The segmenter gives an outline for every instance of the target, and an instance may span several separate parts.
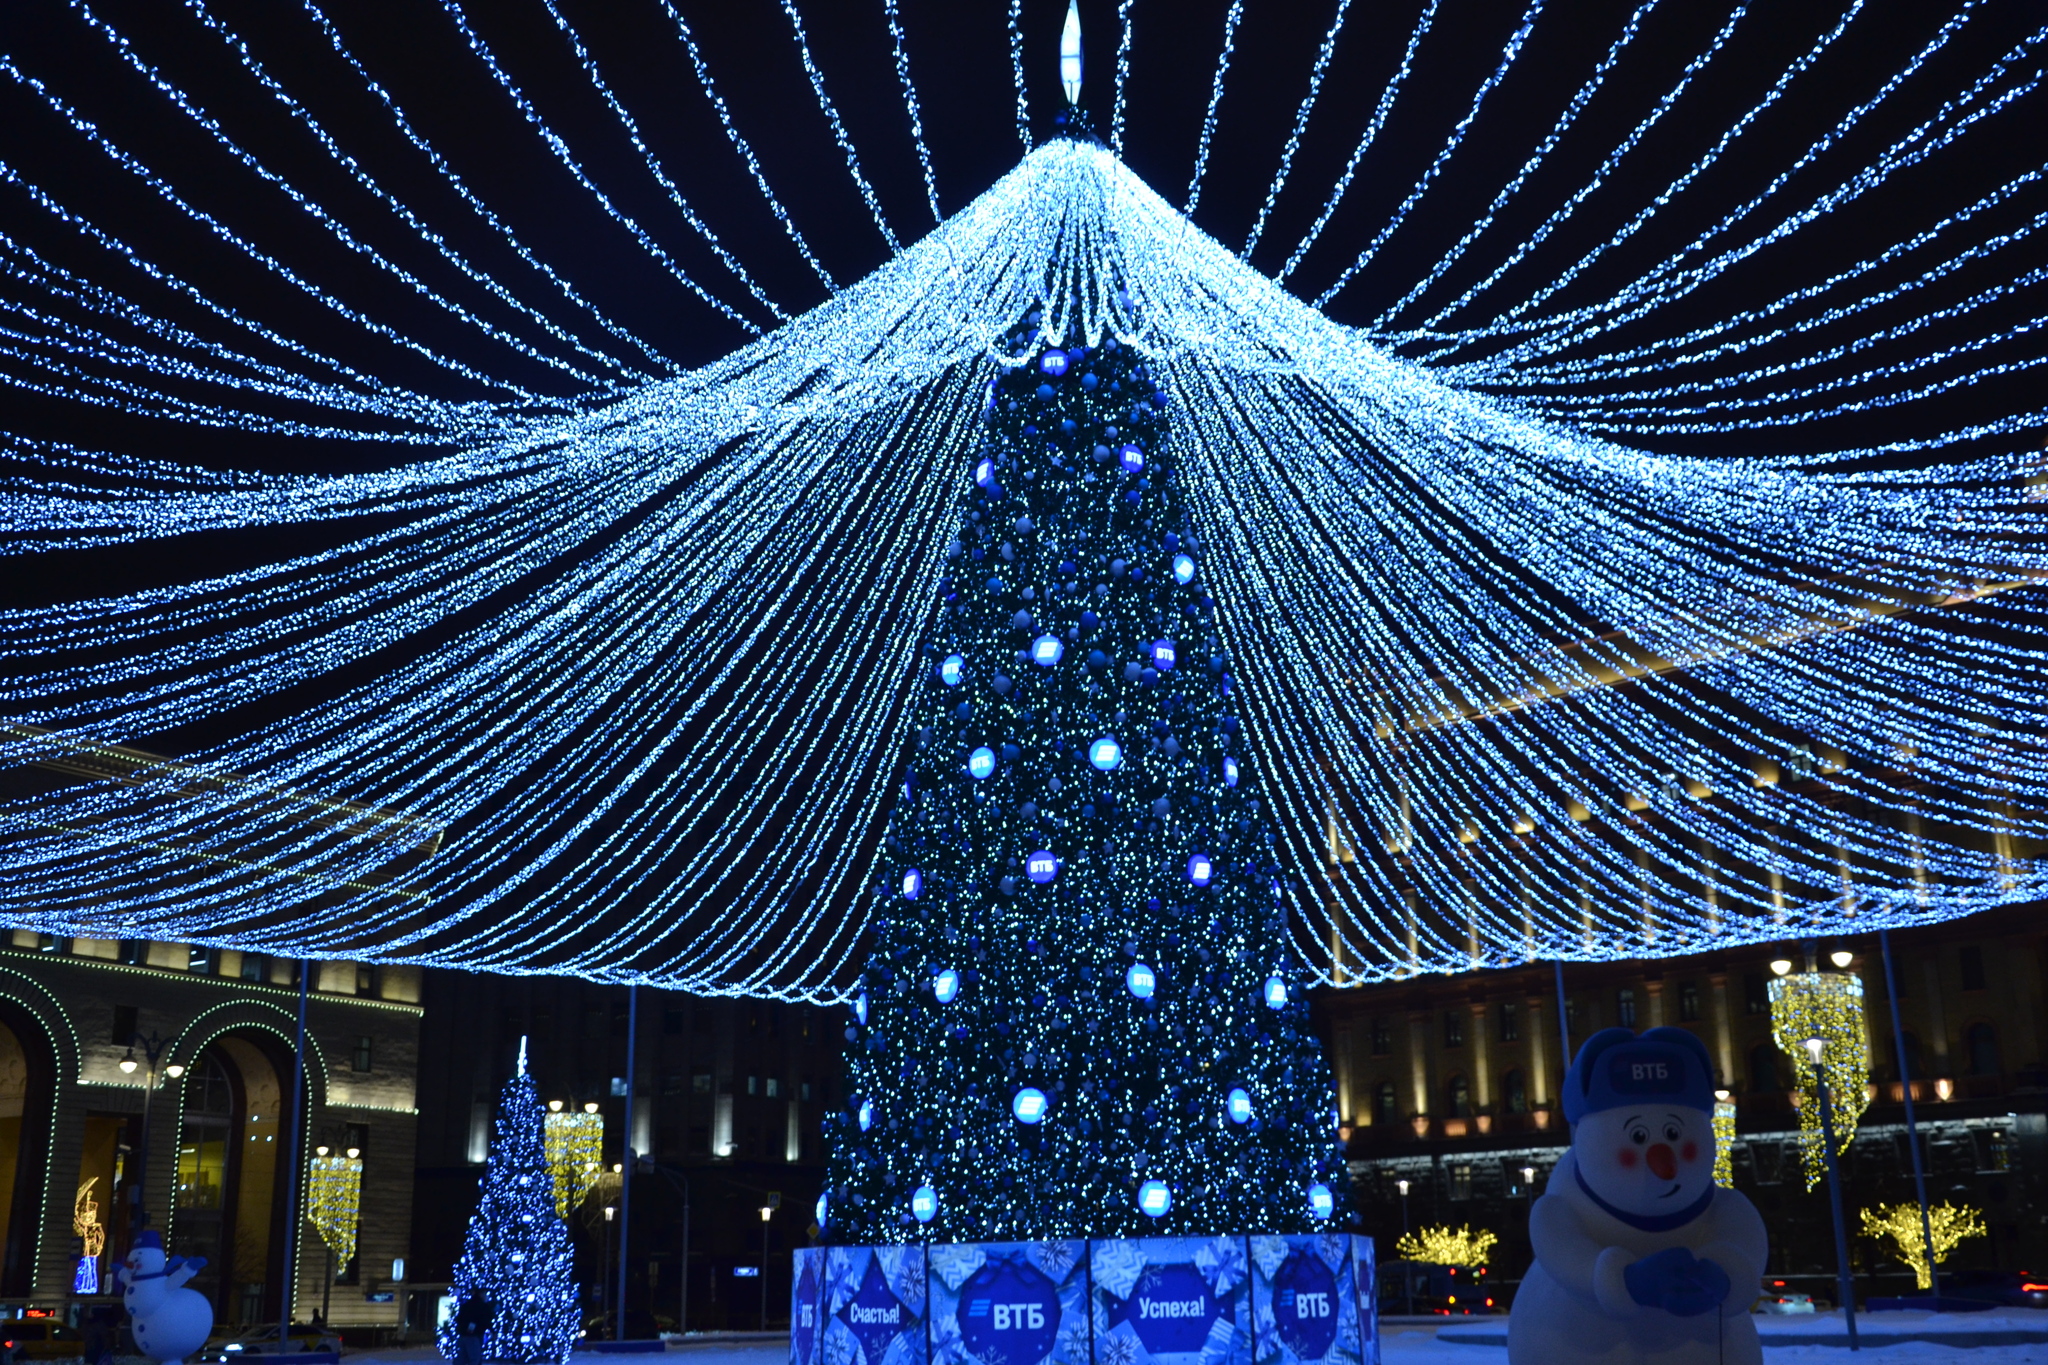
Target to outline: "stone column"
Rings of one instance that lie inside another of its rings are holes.
[[[1728,998],[1728,976],[1725,971],[1710,974],[1714,1023],[1715,1049],[1719,1062],[1723,1085],[1734,1088],[1738,1074],[1734,1061]]]
[[[1488,1042],[1489,1009],[1485,1001],[1470,1002],[1471,1021],[1469,1039],[1472,1049],[1472,1105],[1475,1114],[1485,1113],[1492,1102],[1491,1073]]]
[[[1922,1040],[1928,1051],[1922,1054],[1932,1058],[1932,1069],[1928,1080],[1953,1076],[1950,1059],[1949,1041],[1942,1002],[1938,952],[1931,950],[1923,960],[1923,968],[1926,998],[1926,1014],[1930,1036]]]
[[[1531,1109],[1549,1106],[1549,1091],[1547,1081],[1549,1056],[1545,1040],[1546,1001],[1541,997],[1531,996],[1525,1000],[1525,1036],[1529,1058],[1529,1092]],[[1554,1009],[1554,1000],[1547,1006]]]
[[[1413,1102],[1410,1113],[1427,1115],[1433,1111],[1430,1094],[1430,1082],[1426,1049],[1430,1015],[1423,1011],[1415,1011],[1408,1014],[1408,1026]]]

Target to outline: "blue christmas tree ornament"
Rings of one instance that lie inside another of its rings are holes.
[[[1286,983],[1278,974],[1268,977],[1264,984],[1264,1001],[1268,1008],[1276,1010],[1283,1008],[1288,1002],[1288,989]]]
[[[1115,738],[1110,736],[1103,736],[1094,740],[1089,746],[1088,754],[1090,763],[1099,770],[1106,772],[1115,770],[1122,763],[1122,753],[1121,746]]]
[[[857,1110],[857,1121],[861,1132],[868,1132],[872,1127],[874,1119],[874,1110],[871,1100],[863,1098]]]
[[[1143,469],[1145,462],[1144,451],[1136,444],[1125,443],[1118,451],[1119,463],[1124,472],[1134,474]]]
[[[948,1004],[957,996],[960,984],[959,972],[947,967],[936,974],[933,983],[934,998],[941,1004]]]
[[[986,746],[981,746],[971,751],[968,761],[968,770],[971,776],[978,780],[991,776],[995,770],[997,761],[994,751]]]
[[[1172,1192],[1165,1182],[1155,1179],[1143,1182],[1138,1190],[1136,1200],[1139,1210],[1148,1217],[1155,1219],[1163,1217],[1170,1211],[1173,1201]]]
[[[1186,876],[1190,883],[1199,888],[1208,887],[1214,878],[1215,870],[1213,862],[1208,854],[1199,852],[1190,856],[1186,865]]]
[[[828,1196],[822,1193],[818,1198],[815,1205],[815,1221],[822,1232],[828,1225]]]
[[[1131,964],[1125,974],[1125,984],[1131,995],[1140,1000],[1151,999],[1156,988],[1156,975],[1150,966],[1142,962]]]
[[[916,868],[909,868],[904,872],[902,880],[902,895],[905,900],[914,901],[918,899],[923,889],[923,879],[921,871]]]
[[[1334,1194],[1328,1186],[1319,1182],[1310,1184],[1307,1189],[1307,1196],[1311,1215],[1320,1220],[1327,1220],[1333,1214],[1335,1207]]]
[[[1057,348],[1047,351],[1041,358],[1039,363],[1041,371],[1049,376],[1058,377],[1063,376],[1069,368],[1069,357]]]
[[[984,459],[977,463],[974,479],[976,485],[986,490],[994,490],[995,482],[992,460]]]
[[[1192,557],[1183,553],[1175,556],[1172,562],[1172,571],[1176,582],[1184,585],[1192,582],[1196,572],[1196,564]]]
[[[922,1184],[913,1192],[911,1199],[911,1211],[919,1223],[928,1223],[936,1216],[938,1209],[938,1194],[930,1184]]]
[[[1224,785],[1228,788],[1234,788],[1239,784],[1240,770],[1237,760],[1233,757],[1226,756],[1222,763]]]
[[[964,657],[958,654],[951,654],[939,666],[938,673],[941,680],[947,687],[957,687],[964,677],[965,662]]]
[[[853,1009],[858,1023],[864,1027],[868,1021],[869,1001],[867,992],[863,991],[857,994],[853,1005]]]
[[[1050,667],[1058,664],[1064,653],[1064,644],[1054,636],[1048,634],[1039,636],[1033,643],[1031,653],[1034,662],[1043,667]]]
[[[1226,1101],[1226,1112],[1229,1119],[1235,1123],[1242,1124],[1250,1121],[1254,1111],[1251,1097],[1243,1087],[1235,1087],[1228,1094]]]
[[[1177,651],[1176,641],[1168,640],[1156,640],[1150,645],[1149,653],[1152,666],[1162,672],[1172,671],[1175,667]]]
[[[1017,1091],[1012,1102],[1012,1110],[1015,1120],[1028,1125],[1036,1125],[1042,1121],[1049,1107],[1049,1101],[1044,1092],[1034,1087],[1024,1087]]]
[[[1036,884],[1044,884],[1053,881],[1059,873],[1059,862],[1055,855],[1045,850],[1038,850],[1029,854],[1026,859],[1026,874],[1030,881]]]

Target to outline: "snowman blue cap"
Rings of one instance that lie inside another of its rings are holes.
[[[1713,1112],[1714,1082],[1710,1058],[1704,1044],[1693,1034],[1680,1028],[1657,1027],[1638,1035],[1626,1028],[1600,1029],[1581,1047],[1566,1077],[1563,1100],[1566,1122],[1576,1125],[1584,1116],[1628,1105],[1663,1104]]]
[[[131,1244],[131,1250],[150,1249],[163,1250],[163,1243],[160,1235],[155,1229],[144,1229],[137,1234]]]

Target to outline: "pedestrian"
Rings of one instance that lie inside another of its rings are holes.
[[[457,1352],[457,1365],[483,1365],[485,1337],[493,1316],[488,1300],[479,1295],[466,1299],[456,1312],[455,1325]]]

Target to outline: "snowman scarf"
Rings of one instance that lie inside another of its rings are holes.
[[[1611,1204],[1596,1193],[1574,1165],[1573,1174],[1580,1189],[1593,1204],[1607,1214],[1632,1227],[1645,1232],[1663,1232],[1670,1231],[1691,1222],[1707,1210],[1713,1199],[1715,1187],[1710,1185],[1692,1205],[1671,1213],[1645,1216],[1627,1212]]]

